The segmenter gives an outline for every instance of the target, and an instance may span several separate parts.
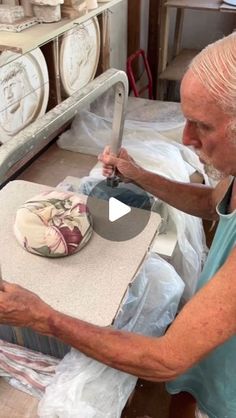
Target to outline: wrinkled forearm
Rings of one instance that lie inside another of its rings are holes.
[[[168,204],[182,211],[194,216],[200,217],[204,219],[217,220],[218,216],[215,209],[215,202],[213,198],[213,188],[199,184],[183,183],[171,180],[143,169],[140,169],[140,171],[133,181],[145,190],[157,197]]]
[[[87,355],[113,368],[121,370],[147,380],[156,381],[166,381],[172,379],[178,375],[179,371],[170,366],[171,362],[167,361],[168,355],[167,345],[165,342],[165,337],[157,338],[146,337],[132,333],[118,331],[111,327],[104,328],[92,325],[52,310],[48,317],[47,326],[44,330],[44,334],[53,336],[59,338],[65,343],[77,349]]]
[[[235,247],[225,263],[213,278],[201,289],[194,296],[184,307],[173,322],[163,337],[153,338],[117,330],[110,327],[105,328],[92,325],[82,321],[60,313],[51,308],[42,301],[37,299],[38,303],[33,322],[31,320],[31,325],[34,330],[49,336],[57,337],[67,344],[79,350],[85,354],[112,367],[143,378],[154,381],[167,381],[176,377],[198,362],[216,348],[236,334],[236,325],[235,321],[236,313],[236,288],[235,283],[236,249]]]

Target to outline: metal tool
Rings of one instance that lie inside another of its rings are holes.
[[[121,181],[120,177],[119,176],[115,174],[115,170],[114,173],[113,172],[112,176],[107,177],[106,182],[108,187],[112,187],[113,188],[118,187],[118,186]]]
[[[90,83],[56,106],[46,114],[25,128],[15,136],[13,140],[8,141],[0,147],[0,187],[20,168],[52,140],[73,117],[82,109],[86,107],[105,92],[111,87],[117,85],[115,100],[111,144],[111,150],[117,156],[121,145],[123,131],[124,119],[127,104],[128,94],[128,81],[126,72],[114,69],[108,69]],[[117,184],[117,180],[112,176],[110,180],[110,184]]]
[[[119,82],[116,86],[115,98],[114,109],[113,123],[112,127],[111,150],[112,154],[118,156],[121,146],[123,134],[125,116],[125,112],[127,103],[126,89],[124,83]],[[117,174],[117,172],[114,168],[113,174],[107,178],[107,185],[114,188],[118,186],[121,178]]]

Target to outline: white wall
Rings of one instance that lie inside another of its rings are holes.
[[[127,50],[127,14],[128,0],[125,0],[111,8],[110,23],[110,59],[111,67],[123,70],[126,70]]]
[[[141,3],[141,29],[140,44],[141,48],[147,51],[148,41],[148,28],[149,10],[149,0],[142,0]]]
[[[236,14],[226,13],[211,11],[203,11],[186,9],[185,12],[183,32],[183,47],[188,48],[201,49],[208,44],[230,33],[236,25]],[[142,0],[141,7],[142,7],[141,22],[141,47],[147,50],[148,34],[148,24],[149,4],[149,0]],[[171,20],[170,36],[173,41],[176,9],[172,7]]]
[[[236,25],[236,13],[226,13],[211,11],[203,11],[186,9],[184,21],[182,46],[188,48],[201,49],[208,44],[231,32]],[[110,32],[111,66],[116,68],[126,70],[127,48],[127,14],[128,0],[124,0],[111,9],[110,24]],[[148,34],[148,26],[149,0],[142,0],[141,7],[142,7],[141,20],[141,40],[140,44],[141,48],[147,50]],[[171,45],[173,41],[175,16],[177,9],[173,8],[171,17],[170,40]]]
[[[211,11],[205,11],[185,9],[183,32],[182,45],[185,48],[201,49],[208,44],[213,42],[218,39],[232,32],[235,23],[236,27],[236,13],[226,13]],[[171,42],[173,41],[174,31],[174,26],[176,10],[177,9],[173,9],[171,21]]]

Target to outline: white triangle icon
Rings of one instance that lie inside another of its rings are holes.
[[[115,198],[111,197],[110,199],[109,197],[109,221],[112,222],[113,222],[119,219],[127,214],[131,211],[131,208],[125,204],[121,202]]]

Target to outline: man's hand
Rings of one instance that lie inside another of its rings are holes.
[[[35,294],[25,289],[20,286],[3,281],[2,284],[2,289],[0,292],[0,324],[4,324],[14,326],[19,326],[30,327],[36,331],[42,333],[47,334],[48,330],[48,320],[53,309],[45,303]]]
[[[137,182],[141,175],[142,168],[136,164],[136,163],[133,159],[127,152],[123,147],[120,151],[118,158],[112,154],[109,145],[104,149],[103,153],[98,156],[98,160],[103,163],[103,175],[107,177],[112,175],[115,167],[118,175],[124,182],[128,182],[132,181]]]

